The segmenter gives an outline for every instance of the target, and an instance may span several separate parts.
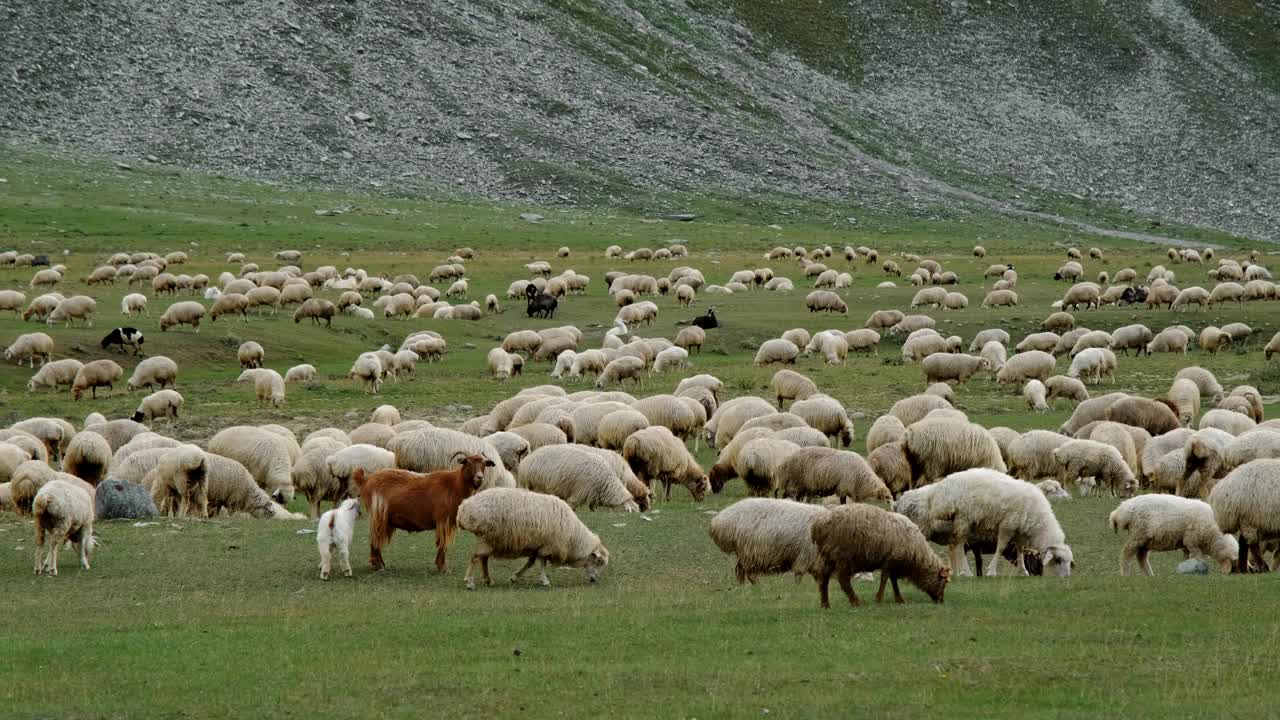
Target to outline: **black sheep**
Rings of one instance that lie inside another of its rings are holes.
[[[706,314],[694,318],[692,322],[693,325],[703,329],[712,329],[720,327],[715,312],[714,307],[710,307]]]
[[[130,327],[125,327],[114,329],[101,340],[101,349],[106,350],[115,346],[122,354],[127,346],[133,349],[135,355],[140,355],[145,338],[143,333],[138,329]]]
[[[528,301],[527,310],[528,317],[537,317],[552,318],[558,305],[557,299],[552,295],[539,292],[536,286],[531,283],[526,288],[526,296]]]

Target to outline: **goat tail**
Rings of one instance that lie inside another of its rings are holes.
[[[386,500],[381,493],[376,493],[371,497],[370,508],[370,547],[380,548],[388,542],[388,509]]]
[[[351,478],[352,482],[359,488],[363,488],[366,477],[363,467],[356,467],[353,472]]]

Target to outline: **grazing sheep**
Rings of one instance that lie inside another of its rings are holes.
[[[1055,312],[1040,324],[1043,330],[1061,333],[1074,329],[1075,325],[1075,319],[1069,312]]]
[[[320,452],[305,451],[294,468],[293,477],[296,491],[302,492],[307,499],[312,518],[316,516],[321,502],[328,501],[339,503],[342,499],[357,495],[358,491],[352,480],[356,469],[361,468],[367,473],[396,467],[395,455],[391,451],[370,444],[353,442],[350,446],[337,448],[322,457]],[[331,445],[320,449],[331,449],[336,446]]]
[[[955,473],[945,478],[928,497],[929,521],[933,528],[949,527],[951,568],[965,567],[964,546],[994,541],[996,557],[1002,557],[1010,544],[1019,552],[1017,567],[1025,575],[1023,556],[1028,552],[1038,552],[1045,571],[1061,577],[1069,577],[1074,564],[1073,555],[1048,500],[1038,487],[990,469],[976,469]],[[987,576],[998,575],[998,562],[992,562],[987,569]]]
[[[160,329],[166,332],[169,328],[184,325],[191,325],[195,332],[199,332],[200,321],[205,316],[205,309],[200,303],[193,301],[182,301],[169,306],[159,320]]]
[[[32,502],[32,514],[34,518],[35,548],[34,571],[36,575],[47,574],[55,577],[58,573],[58,552],[64,543],[71,543],[79,555],[81,566],[84,570],[90,570],[90,554],[94,543],[92,534],[95,500],[93,488],[73,477],[71,480],[55,479],[40,487]]]
[[[623,356],[609,362],[599,374],[596,381],[596,388],[602,388],[610,384],[621,384],[631,378],[638,385],[642,384],[642,377],[645,366],[645,361],[639,358],[630,356]]]
[[[206,519],[209,515],[208,482],[210,463],[208,455],[197,446],[188,444],[159,450],[154,465],[138,482],[149,491],[158,511],[162,514]]]
[[[892,583],[896,603],[904,603],[898,584],[898,578],[906,578],[928,595],[936,603],[941,603],[952,573],[933,552],[920,529],[907,517],[866,505],[849,505],[833,509],[812,520],[811,538],[816,546],[822,567],[817,577],[821,607],[830,608],[828,585],[834,573],[851,606],[858,606],[860,601],[853,589],[851,578],[855,573],[881,570],[881,581],[876,597],[877,604],[882,602],[887,580]]]
[[[778,499],[752,498],[738,501],[716,514],[710,524],[708,531],[713,541],[722,552],[736,556],[735,575],[738,583],[755,583],[758,575],[765,574],[793,573],[798,577],[805,574],[819,575],[822,571],[821,562],[810,533],[814,520],[830,511],[823,507]]]
[[[1280,459],[1259,459],[1237,467],[1215,485],[1209,495],[1208,501],[1214,512],[1215,521],[1222,532],[1237,535],[1238,543],[1237,561],[1234,572],[1248,572],[1250,555],[1263,572],[1271,569],[1262,557],[1262,545],[1280,539],[1280,528],[1278,524],[1280,500],[1275,479],[1280,472]]]
[[[517,474],[521,487],[558,497],[574,508],[584,504],[593,510],[598,506],[632,513],[640,508],[616,472],[605,459],[590,449],[572,445],[554,445],[536,449],[520,462]]]
[[[796,360],[800,353],[800,349],[792,342],[780,339],[772,339],[762,343],[753,361],[755,367],[761,367],[777,363],[794,365]]]
[[[54,347],[54,343],[51,337],[44,333],[30,333],[21,335],[5,350],[4,356],[6,361],[20,365],[23,359],[27,360],[30,368],[36,367],[35,361],[39,358],[41,366],[50,361]]]
[[[804,447],[793,453],[777,466],[775,482],[785,497],[801,500],[836,495],[843,502],[889,501],[893,497],[881,479],[877,477],[867,462],[857,453],[822,447]]]
[[[664,485],[665,499],[669,500],[672,483],[684,484],[696,501],[701,502],[710,486],[708,477],[687,450],[682,442],[666,428],[661,426],[652,426],[636,431],[627,437],[622,448],[622,455],[638,478],[651,488],[657,480]]]
[[[241,344],[238,350],[238,360],[242,369],[260,368],[265,355],[265,351],[259,343],[253,341],[249,341]]]
[[[69,387],[73,384],[75,376],[84,365],[80,361],[69,358],[50,362],[45,362],[29,381],[27,387],[29,392],[33,392],[39,388],[52,388],[57,389],[63,386]]]
[[[1206,412],[1201,418],[1198,427],[1202,429],[1209,428],[1217,428],[1234,436],[1243,434],[1254,428],[1256,424],[1248,415],[1233,411],[1216,408]]]
[[[1029,408],[1037,412],[1048,412],[1050,409],[1046,401],[1047,391],[1045,384],[1037,379],[1032,379],[1027,381],[1023,388],[1023,396]]]
[[[1049,431],[1033,430],[1019,436],[1007,445],[1007,474],[1029,482],[1034,482],[1046,477],[1056,477],[1059,473],[1059,466],[1055,461],[1052,453],[1058,448],[1070,441],[1070,437]]]
[[[284,377],[284,383],[309,383],[314,380],[317,372],[315,367],[309,364],[301,364],[288,369]]]
[[[375,354],[369,353],[359,355],[348,374],[350,378],[364,383],[367,392],[377,394],[382,382],[384,368],[380,360]]]
[[[284,380],[275,370],[260,368],[243,371],[236,381],[241,382],[250,380],[254,383],[255,395],[259,403],[269,403],[274,407],[283,407],[286,397]]]
[[[1110,359],[1115,355],[1108,356],[1109,350],[1104,348],[1088,348],[1081,351],[1072,361],[1067,374],[1068,378],[1079,378],[1083,375],[1087,379],[1091,379],[1091,383],[1098,384],[1104,376],[1111,376],[1114,382],[1114,364]]]
[[[806,296],[806,306],[810,312],[847,313],[848,308],[844,301],[834,292],[823,290],[815,290]]]
[[[993,367],[991,362],[986,358],[957,353],[933,353],[923,359],[922,365],[927,383],[937,383],[941,382],[961,384],[977,373],[985,370],[990,371]]]
[[[1073,285],[1063,297],[1061,307],[1065,309],[1077,309],[1082,306],[1086,309],[1099,307],[1102,292],[1100,285],[1090,282],[1082,282]]]
[[[904,426],[908,426],[926,417],[931,411],[953,409],[951,403],[944,397],[930,393],[925,393],[898,400],[891,408],[889,414],[898,418]]]
[[[770,384],[770,392],[777,398],[777,405],[780,410],[786,400],[804,400],[818,393],[818,388],[810,379],[796,372],[789,370],[780,370],[774,374]]]
[[[138,293],[131,293],[123,297],[121,301],[121,311],[124,316],[129,317],[144,314],[148,316],[147,307],[147,300],[146,296]]]
[[[1037,350],[1030,350],[1025,352],[1021,351],[1008,360],[1004,366],[996,374],[996,382],[1002,384],[1025,384],[1026,381],[1034,378],[1043,381],[1050,377],[1053,373],[1056,362],[1055,358],[1049,353]]]
[[[1033,333],[1027,336],[1015,346],[1015,351],[1019,353],[1023,353],[1031,351],[1036,351],[1051,352],[1060,344],[1061,338],[1057,333],[1049,332]]]
[[[1188,336],[1176,329],[1165,329],[1156,335],[1146,346],[1147,356],[1156,353],[1168,353],[1179,352],[1185,355],[1189,341]]]
[[[868,319],[864,325],[865,329],[878,330],[883,330],[894,327],[905,319],[905,315],[901,312],[896,310],[880,310],[873,313]]]
[[[1087,489],[1104,484],[1110,487],[1112,496],[1130,497],[1137,489],[1137,482],[1130,466],[1114,446],[1091,440],[1075,439],[1062,444],[1052,451],[1053,460],[1058,466],[1058,480],[1064,484],[1075,481]]]
[[[1009,289],[992,290],[985,296],[981,306],[985,308],[1006,307],[1018,305],[1018,297],[1017,293]]]
[[[171,423],[176,421],[179,415],[179,411],[184,402],[183,396],[173,389],[162,389],[143,398],[132,417],[135,422],[146,423],[158,418],[164,418]]]
[[[1148,576],[1154,575],[1149,562],[1149,552],[1182,550],[1185,557],[1195,556],[1217,561],[1223,572],[1232,572],[1239,553],[1239,544],[1235,538],[1221,531],[1215,521],[1213,507],[1202,501],[1166,495],[1145,495],[1124,501],[1109,515],[1109,524],[1114,531],[1126,530],[1129,534],[1120,556],[1120,572],[1124,577],[1130,574],[1132,560],[1136,558],[1141,571]]]
[[[1229,334],[1214,326],[1209,326],[1203,329],[1199,337],[1199,344],[1202,350],[1206,351],[1211,355],[1215,354],[1221,349],[1230,344],[1232,339]]]
[[[948,418],[927,418],[907,426],[903,440],[905,454],[912,468],[913,488],[939,479],[951,473],[972,468],[991,468],[1003,473],[1006,469],[999,447],[989,433],[979,425],[955,421]]]
[[[867,432],[866,441],[866,450],[869,455],[880,446],[904,440],[906,427],[900,419],[891,413],[878,417]]]
[[[602,569],[608,564],[609,554],[597,535],[591,532],[577,517],[570,506],[558,498],[513,488],[507,489],[498,488],[484,491],[464,500],[457,511],[457,525],[476,535],[477,541],[468,565],[465,580],[467,589],[474,589],[473,569],[478,560],[485,584],[493,584],[488,569],[488,560],[492,557],[503,559],[528,558],[526,565],[511,577],[514,583],[541,558],[540,584],[550,586],[546,573],[547,562],[584,568],[588,582],[596,583]]]
[[[112,451],[110,446],[102,436],[90,431],[78,433],[70,439],[62,459],[62,471],[79,478],[95,488],[106,476],[112,460]]]
[[[123,376],[123,370],[116,362],[109,360],[96,360],[87,363],[78,370],[73,380],[71,391],[73,400],[79,400],[86,389],[90,390],[92,397],[96,399],[96,387],[114,388],[114,383],[120,380]]]
[[[241,464],[249,471],[256,481],[277,503],[286,504],[294,498],[290,442],[284,437],[257,427],[241,425],[229,427],[215,434],[208,442],[208,452],[235,460]]]

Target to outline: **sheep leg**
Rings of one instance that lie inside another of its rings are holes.
[[[992,557],[992,560],[987,569],[987,575],[993,577],[998,576],[998,572],[999,560],[1001,559],[1010,540],[1009,533],[1002,528],[998,532],[998,537],[995,550]]]
[[[474,573],[474,567],[479,556],[475,551],[469,558],[464,577],[464,583],[467,590],[475,590]]]
[[[1145,547],[1138,548],[1138,560],[1142,569],[1144,574],[1149,577],[1155,575],[1151,567],[1149,558],[1150,554],[1149,548]]]
[[[541,562],[539,582],[542,587],[550,587],[550,581],[546,574],[546,569],[549,561],[544,557]]]
[[[46,539],[44,530],[38,520],[35,526],[36,530],[35,535],[34,566],[34,574],[38,576],[42,574],[45,565],[44,560]]]
[[[895,575],[891,575],[890,580],[894,594],[896,604],[906,604],[906,600],[901,594],[898,582],[898,577]]]
[[[975,563],[975,571],[977,576],[982,576],[983,572],[983,561],[982,554],[979,549],[975,547],[970,547],[973,554]],[[967,564],[967,559],[962,552],[961,556],[964,560]]]
[[[889,572],[882,568],[881,573],[879,586],[875,598],[876,604],[881,604],[883,601],[883,597],[886,585],[889,578]]]
[[[1254,543],[1250,548],[1250,553],[1259,572],[1265,573],[1270,571],[1271,569],[1263,558],[1262,551],[1262,547],[1261,543]]]
[[[972,574],[965,558],[963,541],[949,545],[949,557],[952,570],[958,576],[968,576]]]
[[[1249,572],[1249,550],[1248,543],[1242,533],[1238,538],[1238,558],[1236,567],[1231,572],[1238,573],[1244,574]]]
[[[331,547],[329,542],[318,547],[321,559],[320,570],[320,580],[328,580],[330,576],[331,564]]]
[[[1137,547],[1131,543],[1126,543],[1121,552],[1120,559],[1120,572],[1121,576],[1129,576],[1130,562],[1137,552]]]
[[[309,516],[311,519],[315,519],[319,517],[320,499],[318,495],[311,494],[307,498],[309,510]]]
[[[847,569],[841,569],[837,575],[837,579],[841,588],[845,593],[848,598],[851,605],[857,607],[861,605],[860,600],[856,594],[852,585],[852,573]]]
[[[526,564],[519,570],[514,573],[511,577],[511,582],[514,583],[523,577],[524,573],[530,569],[534,565],[537,560],[537,554],[533,554],[528,557]]]
[[[829,569],[823,571],[821,575],[817,577],[817,582],[820,595],[820,607],[826,609],[830,609],[829,594],[829,583],[833,571]]]

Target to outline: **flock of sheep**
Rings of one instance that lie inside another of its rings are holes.
[[[322,577],[328,579],[335,551],[346,575],[356,515],[370,513],[371,564],[380,568],[393,531],[435,531],[441,569],[456,526],[478,536],[465,582],[474,588],[473,564],[489,579],[488,557],[522,558],[558,564],[584,567],[593,581],[608,561],[608,552],[572,511],[579,507],[644,512],[682,485],[697,503],[740,478],[749,496],[717,513],[708,530],[716,546],[735,557],[739,583],[770,573],[810,574],[817,579],[824,608],[833,574],[854,605],[853,575],[882,570],[878,601],[889,583],[900,602],[899,579],[909,581],[939,603],[951,578],[971,573],[967,555],[994,576],[1003,557],[1018,572],[1070,576],[1075,558],[1049,501],[1076,491],[1126,497],[1109,517],[1112,527],[1129,535],[1120,560],[1125,575],[1133,562],[1150,575],[1149,552],[1181,550],[1234,571],[1266,570],[1280,561],[1280,423],[1265,420],[1261,393],[1251,385],[1225,389],[1207,369],[1184,367],[1162,395],[1090,394],[1090,387],[1115,378],[1119,354],[1186,353],[1193,342],[1210,355],[1253,332],[1241,322],[1195,331],[1181,323],[1155,331],[1142,324],[1091,330],[1072,315],[1114,303],[1178,309],[1276,298],[1276,287],[1255,253],[1239,261],[1222,257],[1207,273],[1214,287],[1175,287],[1175,272],[1157,265],[1142,286],[1131,267],[1085,282],[1082,253],[1072,248],[1053,278],[1071,283],[1037,331],[1018,340],[996,327],[971,337],[943,336],[923,309],[967,309],[957,270],[905,253],[917,291],[908,308],[877,310],[856,330],[789,330],[760,344],[754,366],[793,365],[808,354],[840,366],[851,352],[878,354],[885,336],[899,339],[902,362],[921,366],[923,392],[901,399],[868,426],[862,455],[849,411],[802,373],[785,367],[773,374],[768,397],[725,397],[725,384],[710,374],[686,375],[667,393],[633,395],[617,387],[630,380],[637,391],[656,374],[686,369],[717,328],[716,318],[681,327],[670,340],[639,334],[656,326],[662,295],[687,308],[701,295],[794,291],[796,283],[767,267],[735,271],[724,285],[707,284],[700,270],[680,265],[663,277],[617,269],[604,277],[618,312],[596,348],[586,347],[588,334],[573,325],[513,331],[486,354],[487,373],[499,381],[523,374],[526,363],[543,362],[555,383],[522,389],[454,430],[403,418],[394,406],[382,405],[359,427],[319,429],[301,438],[283,425],[231,426],[198,445],[171,439],[144,424],[178,417],[177,364],[163,355],[141,359],[126,383],[129,390],[156,388],[129,419],[89,415],[78,430],[63,418],[29,418],[0,431],[0,506],[36,520],[36,572],[57,574],[57,552],[64,539],[76,544],[83,568],[89,567],[94,519],[114,517],[106,491],[141,493],[163,514],[203,518],[223,512],[286,520],[302,518],[284,507],[301,493],[318,525]],[[199,293],[212,302],[209,319],[297,305],[293,320],[329,324],[340,314],[371,321],[365,298],[386,318],[476,319],[501,310],[498,297],[451,306],[470,294],[465,267],[477,254],[463,247],[427,277],[451,285],[442,293],[408,272],[390,279],[329,265],[304,273],[296,250],[276,253],[279,269],[263,271],[236,252],[226,258],[241,268],[216,279],[169,272],[189,260],[185,254],[119,253],[84,278],[84,283],[150,283],[153,296]],[[5,349],[6,360],[33,368],[29,389],[69,387],[75,399],[121,381],[125,371],[113,360],[54,359],[54,339],[44,332],[22,334]],[[969,422],[954,394],[981,374],[1017,388],[1029,408],[1042,413],[1063,399],[1076,407],[1060,428],[1021,432]],[[418,329],[399,345],[359,354],[349,376],[376,394],[385,378],[414,377],[418,360],[441,360],[449,350],[441,332]],[[0,309],[56,326],[93,320],[96,302],[86,295],[59,295],[65,266],[36,271],[29,288],[50,291],[31,300],[15,290],[0,291]],[[766,261],[792,263],[815,288],[804,298],[807,311],[843,314],[853,275],[827,267],[833,249],[776,248]],[[262,403],[284,405],[286,384],[313,380],[315,367],[298,365],[283,374],[263,367],[265,350],[252,340],[238,348],[242,376]],[[590,278],[537,261],[505,293],[513,299],[560,298],[587,293]],[[992,264],[983,309],[1018,305],[1018,271],[1010,264]],[[158,319],[161,332],[187,325],[198,332],[206,306],[188,299],[172,303]],[[664,249],[606,250],[606,257],[634,263],[688,258],[683,244]],[[901,265],[869,248],[847,248],[842,257],[901,279]],[[142,352],[143,332],[117,327],[102,343]],[[1213,251],[1168,250],[1171,266],[1213,262]],[[133,292],[121,302],[127,318],[147,313],[147,296]],[[718,451],[714,465],[705,471],[693,454],[704,441]],[[31,264],[33,257],[0,252],[0,264]],[[1267,359],[1280,349],[1279,333],[1263,348]],[[595,387],[569,392],[586,375]],[[948,547],[944,563],[928,542]]]

